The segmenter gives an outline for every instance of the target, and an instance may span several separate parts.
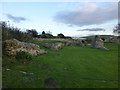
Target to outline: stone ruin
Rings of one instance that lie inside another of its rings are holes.
[[[48,48],[52,50],[57,50],[61,49],[64,45],[64,43],[45,43],[41,45],[44,46],[42,47]]]
[[[63,44],[66,46],[84,46],[83,42],[80,40],[70,40],[66,42]]]
[[[65,46],[83,46],[85,45],[81,42],[83,41],[77,40],[68,40],[70,41],[66,41],[63,43],[46,43],[42,44],[43,47],[53,50],[58,50],[64,47]]]
[[[19,51],[24,51],[30,53],[32,55],[36,55],[40,54],[47,53],[47,51],[43,49],[40,49],[40,47],[38,45],[30,43],[21,42],[15,39],[11,39],[13,40],[9,40],[3,41],[3,46],[4,50],[3,52],[7,55],[16,55],[16,52]],[[71,40],[67,41],[63,43],[46,43],[42,44],[43,47],[48,48],[54,50],[58,50],[64,47],[65,46],[84,46],[84,43],[80,40]],[[95,48],[104,50],[108,50],[108,49],[104,47],[104,42],[101,38],[100,36],[95,36],[94,41],[93,39],[92,47]]]
[[[36,55],[40,54],[47,53],[47,51],[42,49],[39,49],[41,48],[37,45],[30,43],[21,42],[15,39],[11,40],[7,40],[3,42],[3,46],[4,50],[3,52],[7,55],[16,55],[16,52],[19,51],[24,51],[30,53],[32,55]]]
[[[97,49],[108,50],[105,46],[104,48],[104,42],[101,38],[101,37],[96,35],[93,41],[92,46],[92,47]]]

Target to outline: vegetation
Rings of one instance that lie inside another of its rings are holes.
[[[118,86],[118,45],[116,44],[108,43],[104,46],[111,50],[107,51],[99,50],[86,46],[87,47],[75,47],[73,46],[65,47],[62,49],[58,51],[50,50],[49,49],[47,54],[46,54],[35,56],[34,55],[33,60],[31,60],[29,64],[22,64],[17,62],[17,60],[12,63],[10,61],[8,57],[6,56],[4,56],[3,61],[3,69],[2,67],[3,73],[3,87],[16,88],[44,88],[44,80],[49,77],[50,77],[54,78],[59,85],[60,86],[63,88],[117,88]],[[21,73],[22,70],[25,73]]]
[[[120,35],[120,24],[118,24],[118,26],[117,24],[113,30],[114,33]]]
[[[56,36],[59,38],[65,38],[65,36],[61,33]]]
[[[38,32],[34,29],[29,30],[28,28],[25,32],[22,32],[20,28],[16,28],[12,27],[9,25],[8,26],[6,22],[0,22],[0,24],[2,27],[2,38],[3,42],[4,40],[15,39],[16,39],[20,41],[26,41],[24,42],[32,41],[32,38],[72,38],[70,37],[66,37],[62,34],[61,33],[57,35],[59,36],[53,36],[50,31],[47,33],[44,31],[42,31],[42,34],[38,35]]]
[[[75,46],[68,46],[63,48],[63,49],[56,51],[47,49],[48,53],[46,54],[39,55],[35,56],[32,56],[28,53],[23,51],[17,52],[15,56],[9,56],[3,55],[2,70],[2,77],[3,87],[10,88],[45,88],[44,81],[47,78],[51,77],[56,80],[60,87],[65,88],[117,88],[118,86],[118,44],[110,43],[105,43],[105,47],[111,50],[105,51],[91,48],[90,46],[81,47]],[[21,32],[20,29],[16,28],[10,27],[4,22],[1,23],[3,32],[2,34],[3,36],[3,40],[13,39],[14,38],[18,40],[23,41],[30,42],[35,44],[40,45],[43,43],[48,43],[63,42],[65,41],[40,41],[42,42],[36,41],[32,41],[33,36],[34,37],[45,38],[57,38],[52,35],[53,34],[42,32],[42,35],[38,35],[37,31],[33,29],[31,30],[27,30],[27,32]],[[66,37],[62,34],[58,34],[58,36],[56,37],[63,38],[72,38],[70,37]],[[90,37],[87,39],[89,43],[93,37]],[[105,39],[105,36],[104,38],[101,39]],[[44,47],[39,47],[42,48]]]
[[[16,59],[23,62],[27,62],[31,60],[32,60],[32,55],[27,52],[23,51],[16,52],[16,56],[15,54]]]
[[[30,30],[27,30],[27,33],[32,37],[37,37],[38,35],[37,31],[34,29]]]
[[[37,36],[40,38],[53,38],[55,37],[51,34],[42,34]]]
[[[28,34],[25,32],[20,31],[20,29],[18,28],[16,28],[8,26],[6,22],[0,22],[0,24],[2,27],[2,38],[3,42],[5,40],[13,39],[13,38],[18,40],[21,41],[31,41],[32,39],[32,37]]]
[[[43,31],[42,34],[45,34],[45,31]]]

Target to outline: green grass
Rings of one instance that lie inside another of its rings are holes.
[[[50,77],[54,78],[59,85],[63,88],[117,88],[118,86],[118,81],[117,83],[118,77],[118,48],[116,44],[106,44],[105,46],[111,50],[107,51],[101,50],[90,48],[92,47],[74,47],[72,46],[68,47],[64,47],[63,49],[56,51],[52,50],[48,50],[48,54],[44,54],[33,57],[33,60],[31,61],[27,64],[23,64],[16,61],[12,63],[9,60],[8,62],[8,57],[4,56],[3,61],[3,85],[4,87],[15,88],[45,88],[44,83],[44,79],[48,77]],[[32,75],[28,74],[24,74],[18,71],[24,71],[28,73],[35,73]],[[12,70],[6,70],[6,68],[10,68]]]

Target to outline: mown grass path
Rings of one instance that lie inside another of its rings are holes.
[[[114,88],[118,87],[118,45],[114,44],[106,44],[105,46],[111,50],[107,51],[101,50],[90,48],[92,47],[74,47],[72,46],[68,47],[64,47],[63,49],[56,51],[50,50],[49,49],[47,54],[40,55],[33,57],[33,61],[32,61],[28,64],[23,64],[16,62],[13,63],[7,62],[7,58],[3,58],[6,60],[3,60],[3,86],[6,87],[16,87],[21,88],[19,87],[39,88],[43,88],[45,87],[44,82],[45,78],[51,77],[55,79],[57,83],[58,84],[63,88]],[[27,72],[26,74],[18,71],[22,71]],[[6,68],[10,68],[12,70],[6,70]],[[27,74],[28,73],[32,73],[34,74]]]

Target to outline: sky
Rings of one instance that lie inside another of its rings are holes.
[[[84,36],[93,35],[112,35],[113,33],[113,28],[117,25],[118,21],[118,2],[0,2],[0,12],[2,12],[0,15],[0,21],[4,21],[8,22],[9,25],[12,26],[16,27],[21,28],[21,31],[25,31],[27,29],[36,29],[40,34],[42,31],[49,32],[50,32],[55,36],[60,33],[64,34],[66,36],[80,37]]]

